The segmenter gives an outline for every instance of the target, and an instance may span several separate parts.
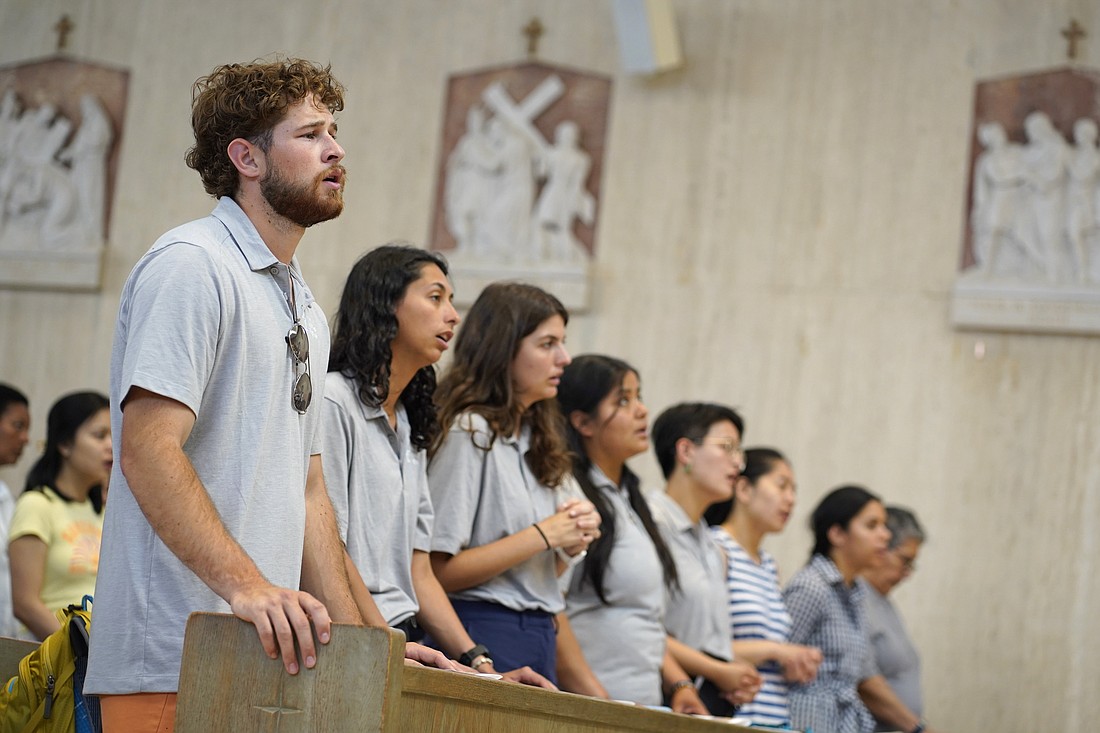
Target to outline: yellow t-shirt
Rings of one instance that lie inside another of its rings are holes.
[[[94,594],[103,522],[102,514],[95,514],[91,501],[77,502],[66,501],[51,489],[26,491],[18,498],[9,533],[9,542],[24,536],[34,536],[46,543],[48,550],[41,600],[48,609],[55,610],[74,604],[79,604],[85,594]]]

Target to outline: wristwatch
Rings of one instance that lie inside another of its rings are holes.
[[[458,657],[460,663],[468,667],[476,668],[487,662],[492,663],[489,650],[483,645],[477,644],[472,648]],[[485,658],[479,661],[478,657]],[[480,662],[476,665],[473,663]]]

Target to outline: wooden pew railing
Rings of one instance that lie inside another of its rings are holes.
[[[292,733],[324,732],[425,733],[436,731],[471,733],[604,733],[627,730],[648,733],[729,733],[748,730],[729,724],[450,672],[403,665],[404,636],[393,630],[334,625],[331,642],[319,650],[316,668],[291,676],[284,671],[281,661],[267,658],[252,626],[230,615],[192,614],[186,630],[176,721],[176,733],[206,733],[213,731]]]
[[[0,637],[0,684],[5,683],[18,673],[19,661],[39,647],[39,642],[29,641],[6,637]]]

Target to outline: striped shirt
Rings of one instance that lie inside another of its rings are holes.
[[[789,641],[791,620],[781,596],[775,560],[769,553],[761,550],[759,564],[725,531],[719,527],[711,527],[711,533],[728,558],[727,585],[729,597],[729,618],[731,635],[734,640],[765,640],[784,643]],[[738,709],[737,716],[750,718],[755,724],[782,726],[789,724],[788,686],[780,666],[775,660],[769,660],[757,667],[762,679],[761,689],[753,700]]]

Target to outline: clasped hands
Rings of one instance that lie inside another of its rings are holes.
[[[562,502],[558,507],[556,513],[537,522],[536,526],[541,532],[552,549],[560,549],[571,557],[587,550],[588,546],[600,536],[600,526],[603,521],[594,505],[589,501],[577,498],[571,498]]]

